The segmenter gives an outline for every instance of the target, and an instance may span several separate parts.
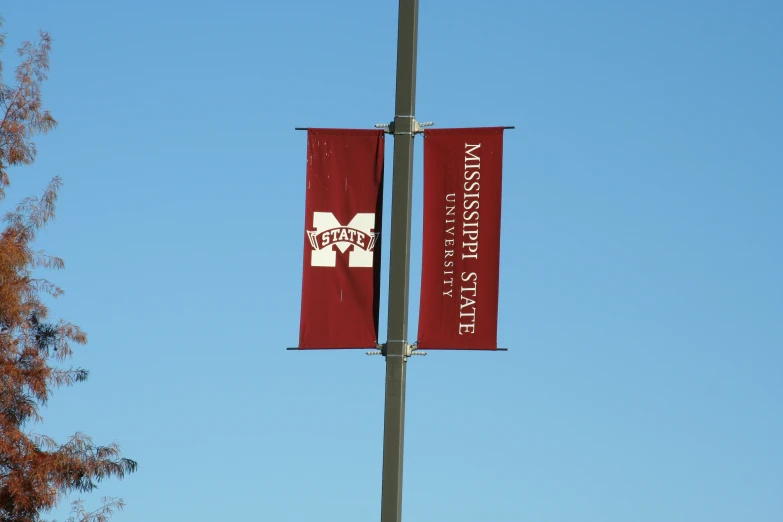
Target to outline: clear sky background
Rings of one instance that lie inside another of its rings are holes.
[[[593,1],[421,0],[417,118],[439,126],[517,125],[505,138],[499,342],[509,353],[432,353],[409,362],[404,494],[404,522],[781,522],[783,513],[783,5],[780,1]],[[393,118],[397,1],[140,1],[136,2],[9,0],[0,7],[8,37],[6,67],[17,62],[13,50],[41,27],[54,36],[52,72],[43,96],[61,126],[39,141],[39,159],[33,168],[15,168],[3,211],[26,195],[38,194],[55,174],[65,179],[56,219],[37,244],[66,260],[67,270],[47,275],[67,291],[53,310],[88,331],[90,343],[78,351],[73,364],[92,370],[89,382],[54,394],[39,430],[62,439],[79,429],[102,443],[117,441],[141,467],[123,482],[107,481],[87,502],[94,507],[101,495],[122,496],[128,505],[115,522],[248,520],[365,522],[379,519],[384,361],[358,351],[286,352],[297,343],[301,281],[306,136],[296,126],[368,128]],[[415,339],[421,252],[421,141],[417,139],[410,324]],[[386,310],[383,306],[381,340],[385,340]],[[388,184],[393,144],[388,140]]]

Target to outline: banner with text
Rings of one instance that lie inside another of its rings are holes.
[[[422,279],[417,347],[424,349],[496,350],[499,280],[503,128],[479,128],[426,130],[424,134],[424,212]]]
[[[304,259],[299,349],[331,348],[375,348],[377,344],[379,311],[382,198],[384,159],[384,130],[308,129],[306,211],[304,237]]]

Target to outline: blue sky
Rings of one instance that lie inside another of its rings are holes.
[[[409,364],[404,503],[404,521],[501,522],[779,522],[783,517],[783,233],[783,45],[781,1],[541,2],[421,0],[417,118],[444,126],[516,125],[505,141],[499,342],[509,353],[432,353]],[[43,96],[61,126],[40,140],[36,166],[14,169],[4,209],[59,175],[64,179],[57,220],[40,238],[39,246],[65,259],[67,270],[49,276],[67,291],[53,310],[87,330],[90,340],[73,362],[92,371],[89,383],[55,393],[39,429],[60,439],[79,429],[101,442],[117,441],[141,467],[125,481],[104,483],[88,505],[102,495],[122,496],[128,505],[115,522],[162,520],[364,521],[379,518],[384,363],[359,351],[285,352],[298,340],[306,136],[294,126],[367,127],[393,118],[397,2],[393,1],[273,2],[143,0],[127,2],[29,0],[3,3],[9,67],[18,43],[45,28],[55,38],[51,76]],[[414,335],[418,308],[421,238],[421,141],[417,142],[410,327]]]

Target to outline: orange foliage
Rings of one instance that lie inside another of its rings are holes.
[[[66,368],[59,366],[72,356],[72,346],[87,343],[86,334],[77,326],[63,320],[53,321],[42,298],[45,294],[57,298],[63,291],[47,280],[35,277],[33,271],[37,268],[60,269],[64,267],[63,261],[31,248],[37,233],[53,218],[60,180],[54,177],[40,198],[27,198],[5,216],[5,227],[0,234],[0,522],[35,522],[41,520],[42,513],[55,507],[69,492],[91,492],[101,480],[111,477],[121,478],[137,469],[136,462],[122,457],[118,445],[97,446],[86,436],[78,432],[62,445],[46,436],[28,432],[29,426],[41,420],[38,406],[45,404],[52,390],[63,385],[69,386],[87,379],[89,372],[80,368]],[[3,116],[0,126],[0,201],[4,196],[4,188],[10,184],[7,168],[34,162],[36,150],[32,137],[55,128],[56,122],[41,104],[41,85],[47,78],[51,40],[48,34],[41,32],[38,44],[24,43],[19,51],[21,62],[16,71],[16,83],[12,87],[4,83],[0,61],[0,110]],[[74,502],[71,520],[75,522],[104,522],[122,503],[119,499],[104,499],[104,506],[93,512],[86,511],[80,501]],[[0,51],[4,43],[4,35],[0,34]]]

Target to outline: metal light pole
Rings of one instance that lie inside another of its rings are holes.
[[[388,314],[388,339],[383,352],[386,358],[386,374],[383,455],[381,522],[401,522],[406,378],[406,363],[410,350],[407,337],[409,286],[412,182],[414,136],[417,126],[414,116],[415,104],[418,23],[418,0],[399,0],[395,117],[389,129],[394,138],[392,205]]]
[[[411,217],[414,138],[424,127],[431,126],[432,122],[418,123],[415,119],[416,78],[419,0],[399,0],[395,114],[394,119],[390,124],[377,124],[376,128],[385,128],[394,137],[389,290],[387,340],[380,351],[370,351],[368,355],[384,355],[386,364],[382,482],[381,522],[401,522],[402,504],[406,372],[407,359],[412,355],[427,355],[421,352],[414,352],[414,345],[408,342],[407,332],[409,289]],[[506,352],[507,348],[495,348]],[[287,348],[294,351],[300,348]]]

